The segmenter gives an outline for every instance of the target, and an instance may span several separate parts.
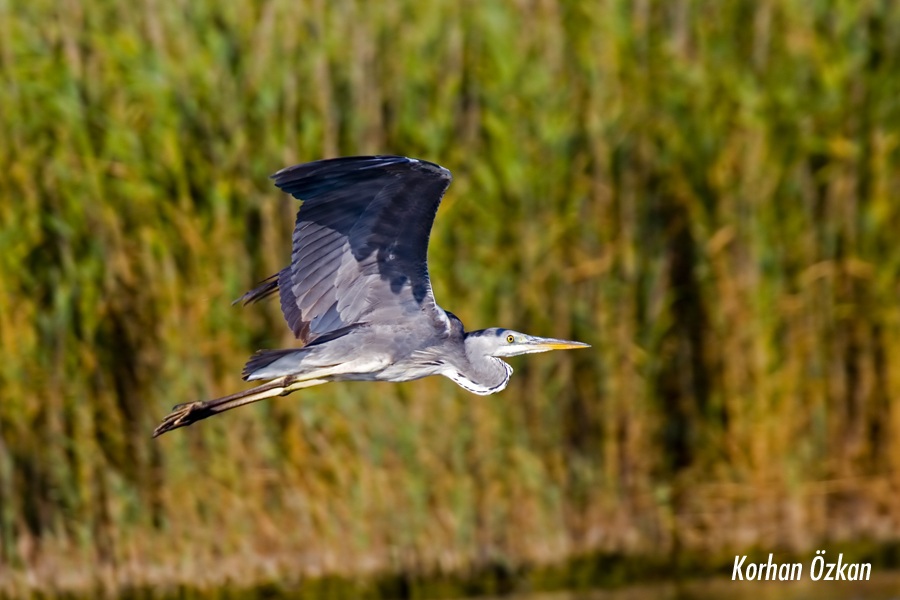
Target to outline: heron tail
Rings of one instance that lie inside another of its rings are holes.
[[[300,359],[299,357],[307,352],[303,349],[275,349],[273,350],[259,350],[248,360],[243,369],[242,376],[244,380],[263,379],[270,379],[286,373],[283,369],[280,374],[271,367],[277,360],[287,357],[296,355],[298,359],[288,366],[288,372],[295,371]]]

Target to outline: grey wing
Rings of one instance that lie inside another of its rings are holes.
[[[308,345],[365,322],[389,323],[421,316],[431,320],[433,327],[447,329],[447,315],[435,304],[427,269],[427,249],[430,232],[439,203],[451,180],[450,172],[432,163],[398,156],[374,156],[328,159],[286,168],[273,175],[275,185],[303,201],[296,218],[291,265],[246,294],[241,300],[252,302],[279,290],[284,317],[297,338]]]

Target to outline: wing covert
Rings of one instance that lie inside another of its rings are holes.
[[[430,162],[396,156],[372,156],[328,159],[286,168],[272,176],[277,187],[303,201],[298,212],[293,236],[291,265],[277,275],[283,314],[296,337],[308,344],[331,332],[372,320],[388,322],[423,312],[434,321],[434,327],[447,327],[445,314],[435,305],[427,269],[427,247],[431,229],[440,201],[451,180],[450,172]]]

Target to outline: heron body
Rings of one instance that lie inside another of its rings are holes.
[[[485,395],[505,389],[513,369],[501,358],[520,354],[588,346],[579,342],[538,337],[496,327],[467,333],[458,318],[435,303],[427,268],[427,243],[438,206],[451,180],[450,172],[433,163],[399,156],[372,156],[328,159],[289,167],[273,175],[276,186],[302,200],[293,235],[291,264],[237,300],[249,305],[278,292],[285,320],[301,344],[299,348],[259,351],[248,360],[243,372],[244,380],[268,380],[265,384],[223,398],[177,405],[154,431],[155,436],[236,407],[319,384],[336,381],[409,381],[432,375],[444,375],[472,393]]]

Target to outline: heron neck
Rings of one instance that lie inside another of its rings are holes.
[[[467,390],[477,394],[484,395],[495,393],[501,391],[507,386],[512,370],[510,366],[500,359],[475,351],[467,345],[466,350],[466,364],[457,368],[458,377],[452,377],[456,382]]]

